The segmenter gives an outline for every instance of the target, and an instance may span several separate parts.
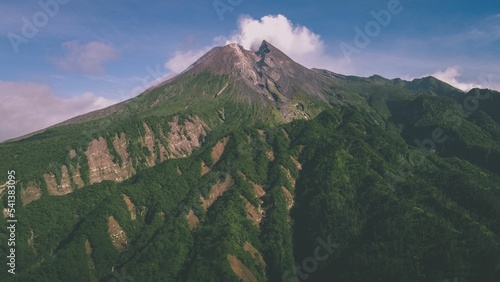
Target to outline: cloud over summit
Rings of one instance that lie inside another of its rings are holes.
[[[284,15],[279,14],[277,15],[267,15],[259,19],[255,19],[249,16],[243,16],[239,18],[238,28],[232,35],[226,36],[220,36],[213,38],[213,44],[197,50],[178,51],[165,63],[165,67],[175,73],[179,73],[188,67],[204,54],[217,45],[224,45],[232,43],[236,43],[248,50],[257,50],[264,39],[285,53],[293,59],[307,67],[311,67],[326,68],[330,69],[334,66],[333,59],[325,54],[324,48],[324,44],[320,36],[304,26],[294,24]]]
[[[237,43],[247,49],[257,50],[263,39],[270,42],[285,53],[294,54],[303,54],[319,52],[323,52],[323,43],[318,35],[314,33],[305,26],[295,25],[283,15],[267,15],[258,20],[252,18],[247,16],[241,17],[239,21],[239,29],[234,35],[230,37],[226,43]]]

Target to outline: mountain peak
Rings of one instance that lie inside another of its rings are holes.
[[[269,48],[268,43],[264,40],[263,39],[261,46],[260,45],[258,52],[257,50],[256,54],[262,57],[262,56],[266,56],[264,55],[271,52],[271,50]]]
[[[249,56],[251,52],[245,49],[241,46],[236,43],[231,43],[221,47],[216,47],[211,50],[195,62],[188,70],[189,71],[197,73],[208,71],[217,74],[234,74],[234,70],[240,66],[251,64]]]
[[[282,51],[267,41],[263,40],[259,48],[255,53],[260,59],[265,61],[269,65],[279,66],[286,67],[299,67],[305,69],[305,68],[294,61]]]
[[[284,67],[299,66],[305,68],[295,62],[283,52],[264,39],[257,51],[247,50],[237,43],[230,43],[224,46],[219,47],[215,47],[193,64],[190,68],[197,72],[206,71],[208,70],[217,74],[230,74],[241,73],[242,69],[245,72],[250,69],[258,70],[264,67]]]
[[[279,107],[284,104],[291,103],[292,98],[298,93],[306,93],[325,101],[321,85],[322,85],[324,77],[320,74],[297,63],[280,50],[264,39],[257,50],[248,50],[236,43],[232,43],[219,47],[215,47],[197,61],[185,72],[194,75],[206,72],[218,75],[228,75],[239,85],[240,93],[244,96],[260,100],[265,106],[269,103],[274,104]]]

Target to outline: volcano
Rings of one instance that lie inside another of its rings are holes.
[[[17,229],[8,238],[15,238],[15,249],[6,243],[0,246],[4,254],[14,253],[17,265],[15,277],[6,271],[0,273],[0,281],[414,281],[486,281],[497,281],[500,274],[500,93],[485,88],[464,92],[432,77],[407,81],[377,76],[365,77],[347,76],[320,69],[309,69],[295,62],[269,42],[263,41],[257,50],[247,50],[236,44],[214,48],[177,76],[150,88],[138,96],[105,109],[86,114],[17,140],[0,143],[0,170],[9,174],[0,174],[0,190],[5,220],[1,221],[0,228],[7,230],[7,219],[16,218]],[[2,259],[3,266],[11,263],[6,254]]]

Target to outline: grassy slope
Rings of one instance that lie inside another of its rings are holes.
[[[30,205],[18,214],[25,227],[21,229],[20,240],[27,240],[31,228],[37,235],[35,240],[36,254],[30,246],[20,247],[19,261],[30,270],[17,278],[36,277],[36,281],[108,277],[111,267],[122,269],[137,280],[235,280],[226,258],[227,253],[236,255],[259,280],[278,280],[293,267],[293,261],[300,264],[309,256],[318,244],[318,238],[329,239],[337,246],[327,260],[319,264],[318,270],[312,274],[317,280],[335,276],[339,281],[385,281],[402,279],[408,281],[437,281],[457,276],[464,281],[491,281],[499,272],[500,192],[498,176],[466,161],[426,154],[409,148],[396,129],[387,130],[387,125],[375,112],[349,107],[341,107],[321,113],[314,121],[297,121],[283,126],[289,137],[279,128],[269,128],[265,139],[252,127],[231,130],[230,141],[222,158],[206,176],[199,178],[201,159],[209,161],[210,148],[223,133],[188,159],[168,161],[154,168],[145,170],[122,184],[107,182],[90,186],[64,197],[47,197]],[[248,184],[240,177],[240,172],[266,188],[267,196],[263,199],[268,215],[259,230],[246,219],[244,205],[240,196],[251,198]],[[224,195],[205,214],[198,202],[199,195],[206,195],[210,186],[230,174],[238,184]],[[106,231],[106,217],[112,213],[129,235],[130,245],[124,253],[115,252]],[[263,254],[267,267],[264,272],[241,247],[248,240]],[[148,207],[137,221],[130,220],[122,198],[123,193],[127,194],[138,208]],[[87,238],[93,245],[96,270],[88,271],[83,245]],[[193,233],[189,231],[184,215],[192,208],[203,222]],[[289,217],[281,185],[296,195],[296,206]],[[295,191],[279,166],[285,166],[298,181]],[[297,156],[304,169],[298,172],[289,155]],[[271,148],[275,151],[275,161],[268,160],[264,154]],[[177,166],[183,171],[182,177],[177,175]],[[72,277],[78,268],[78,276]]]
[[[167,90],[168,98],[151,107],[165,90],[144,94],[113,117],[112,122],[93,122],[56,128],[23,141],[0,145],[2,156],[1,169],[13,168],[24,173],[20,180],[30,179],[65,164],[68,148],[77,148],[80,154],[91,139],[101,135],[113,137],[115,132],[140,133],[143,121],[162,127],[175,113],[198,114],[213,128],[204,146],[191,157],[183,160],[170,160],[154,168],[141,170],[135,177],[121,184],[106,182],[89,186],[64,197],[45,197],[19,210],[19,242],[27,242],[34,231],[34,248],[24,243],[18,244],[20,281],[35,279],[39,281],[109,279],[111,268],[124,270],[137,280],[227,280],[236,279],[226,259],[227,254],[237,255],[258,280],[278,280],[297,263],[301,264],[316,249],[318,238],[334,240],[337,247],[325,262],[321,262],[311,278],[322,279],[334,277],[339,281],[442,281],[447,278],[459,277],[461,281],[491,281],[499,275],[500,174],[497,170],[499,124],[489,102],[473,112],[466,112],[456,99],[415,93],[403,83],[374,77],[369,79],[347,78],[337,80],[330,90],[332,109],[322,113],[313,121],[296,121],[281,127],[270,109],[242,104],[229,94],[238,91],[238,83],[232,84],[214,100],[214,95],[228,83],[227,77],[201,77],[197,80],[178,81]],[[268,215],[259,230],[246,219],[242,195],[255,205],[249,186],[240,174],[265,187],[267,194],[263,201]],[[237,184],[206,212],[199,205],[199,195],[206,196],[211,185],[230,174]],[[112,214],[127,232],[130,244],[124,253],[115,252],[108,235],[106,218]],[[219,139],[228,135],[232,137],[221,160],[205,177],[199,177],[201,159],[210,165],[210,150]],[[436,127],[442,128],[451,138],[437,147],[437,154],[418,150],[413,140],[429,138]],[[267,267],[258,266],[241,247],[247,240],[263,254]],[[130,220],[122,196],[125,192],[143,213],[136,221]],[[192,208],[203,223],[193,233],[189,229],[184,215]],[[281,185],[296,195],[296,204],[290,217]],[[96,268],[90,272],[83,245],[88,238],[94,251],[92,255]],[[294,190],[280,166],[287,167],[298,182]],[[302,172],[296,169],[289,155],[296,156],[303,165]],[[267,160],[266,153],[271,147],[275,153],[275,161]],[[256,128],[266,129],[267,135],[263,138]],[[490,99],[495,102],[499,93],[492,93]],[[223,107],[226,123],[219,118]],[[177,174],[178,166],[183,172],[182,177]]]

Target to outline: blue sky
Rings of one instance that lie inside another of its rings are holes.
[[[257,40],[266,39],[306,66],[325,68],[339,73],[366,76],[377,74],[390,78],[400,77],[407,79],[433,75],[464,90],[476,86],[500,89],[500,3],[496,1],[366,0],[336,1],[317,1],[277,0],[273,1],[247,0],[142,1],[132,0],[83,1],[79,0],[50,0],[30,1],[0,0],[0,110],[3,116],[0,122],[0,141],[43,128],[76,115],[103,107],[139,94],[141,90],[160,80],[173,76],[213,46],[235,41],[248,49]],[[381,15],[378,21],[373,14]]]

